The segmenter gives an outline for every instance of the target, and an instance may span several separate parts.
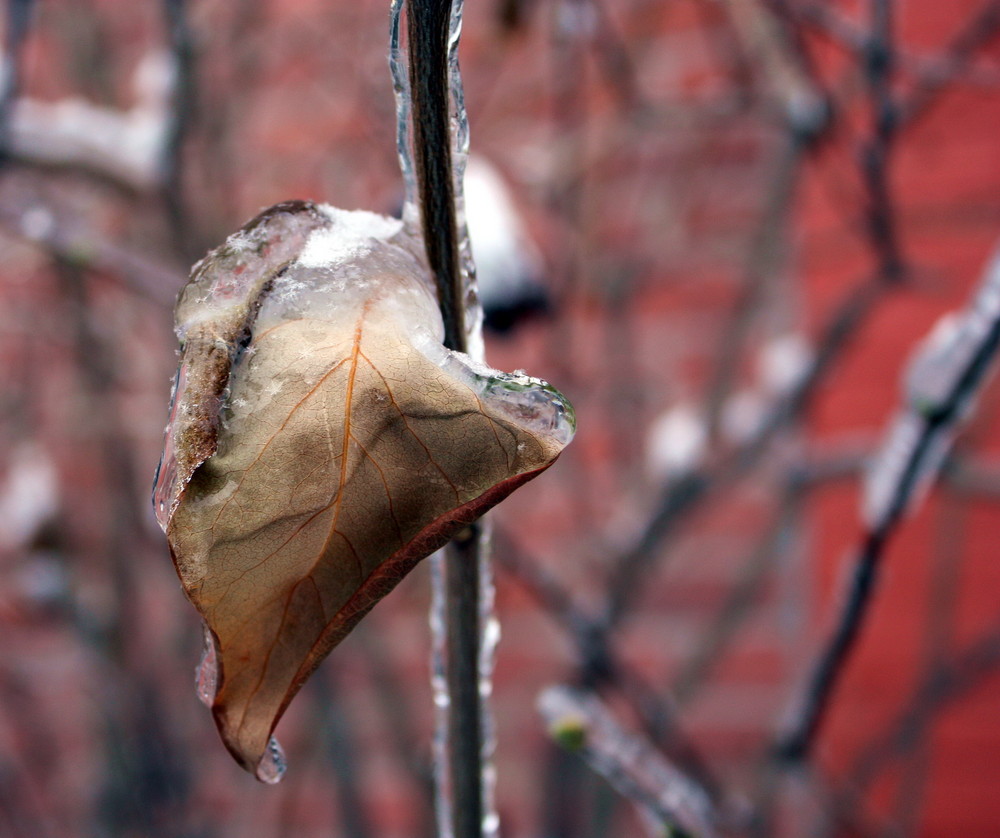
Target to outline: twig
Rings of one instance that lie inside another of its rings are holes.
[[[720,784],[681,727],[674,707],[618,656],[598,620],[579,607],[557,581],[536,562],[529,559],[501,529],[497,534],[497,563],[514,577],[548,614],[554,618],[576,643],[580,658],[577,679],[579,688],[597,693],[611,687],[628,700],[639,718],[646,734],[665,749],[704,790],[715,801],[721,801],[724,795]]]
[[[715,836],[714,824],[717,818],[710,801],[700,788],[642,739],[625,731],[599,699],[590,693],[565,687],[550,687],[540,695],[539,708],[555,741],[580,755],[590,766],[637,806],[654,836],[661,836],[665,828],[670,836]]]
[[[39,205],[28,208],[11,206],[4,200],[0,205],[0,231],[32,243],[42,249],[56,262],[107,274],[157,305],[171,308],[184,281],[183,272],[100,238],[95,231],[75,227],[62,221],[47,207]]]
[[[713,667],[731,643],[739,628],[750,613],[769,571],[780,557],[785,553],[794,530],[794,523],[801,514],[802,490],[798,485],[789,487],[781,501],[777,514],[760,541],[741,564],[740,574],[714,619],[700,634],[696,648],[684,663],[674,681],[673,692],[678,703],[686,705],[700,688]]]
[[[429,266],[435,279],[444,327],[446,347],[456,351],[469,351],[456,212],[450,123],[449,44],[452,10],[451,0],[411,0],[407,8],[407,34],[410,59],[409,76],[413,110],[413,143],[423,237]],[[480,694],[480,595],[481,525],[471,524],[446,548],[445,569],[447,624],[446,678],[449,697],[447,778],[438,778],[451,790],[451,830],[454,838],[478,838],[483,835],[486,810],[482,761],[484,737],[482,700]]]
[[[688,513],[701,506],[719,486],[729,486],[733,478],[744,475],[759,462],[778,433],[805,410],[817,386],[885,292],[888,284],[877,274],[848,293],[829,319],[818,339],[816,353],[811,364],[793,388],[774,404],[755,434],[745,443],[715,465],[692,471],[664,487],[660,500],[645,527],[632,546],[615,559],[608,586],[607,626],[614,627],[625,617],[633,599],[639,591],[639,579],[654,559],[667,536],[672,535]]]
[[[165,20],[172,57],[174,76],[159,165],[159,181],[176,249],[180,253],[193,258],[199,255],[203,249],[198,241],[193,240],[193,227],[188,216],[190,211],[185,202],[183,178],[183,154],[184,142],[195,113],[196,92],[194,62],[194,37],[190,27],[186,11],[186,0],[163,0]]]
[[[7,9],[4,54],[1,61],[3,75],[0,81],[0,166],[7,162],[8,139],[10,127],[10,117],[20,85],[20,58],[24,41],[28,32],[34,0],[8,0]]]
[[[720,343],[706,398],[706,421],[708,439],[716,439],[723,406],[731,391],[748,334],[758,313],[761,300],[778,267],[782,243],[787,230],[787,220],[798,179],[804,146],[796,131],[792,129],[775,162],[763,213],[752,241],[742,284],[727,323],[721,333]]]
[[[896,58],[892,40],[892,0],[869,0],[872,32],[864,51],[865,76],[871,102],[872,118],[871,137],[862,151],[861,167],[868,195],[867,222],[872,249],[878,261],[878,270],[889,282],[902,279],[904,271],[888,180],[888,169],[893,143],[898,127],[897,105],[892,94],[891,86]]]
[[[322,732],[326,754],[334,774],[338,795],[340,815],[344,838],[371,838],[374,834],[368,810],[365,806],[357,770],[358,749],[355,736],[343,706],[338,706],[338,696],[340,689],[336,669],[327,669],[326,677],[314,681],[320,722],[319,727]]]
[[[807,758],[830,702],[830,697],[858,636],[868,609],[884,550],[916,495],[937,474],[953,428],[966,414],[1000,345],[1000,305],[996,301],[996,289],[1000,282],[1000,257],[994,257],[981,289],[966,315],[965,332],[957,331],[952,343],[941,346],[932,341],[921,349],[909,370],[910,389],[924,388],[910,394],[911,407],[897,421],[885,453],[891,481],[887,489],[875,483],[869,491],[867,528],[856,552],[849,589],[830,639],[819,655],[804,693],[804,698],[788,734],[779,741],[775,754],[783,762],[800,762]]]
[[[965,24],[944,51],[942,64],[935,73],[925,75],[899,107],[899,123],[910,123],[926,112],[937,96],[954,76],[962,71],[978,50],[1000,34],[1000,0],[988,0]]]
[[[850,823],[857,816],[861,797],[887,763],[909,750],[926,735],[928,728],[939,718],[942,711],[995,674],[1000,666],[1000,624],[995,626],[926,672],[904,708],[874,742],[870,743],[855,761],[848,775],[849,780],[836,795],[831,806],[833,817]]]

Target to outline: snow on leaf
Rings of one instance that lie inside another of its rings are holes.
[[[262,779],[274,781],[272,730],[295,694],[325,656],[413,566],[514,489],[550,466],[573,435],[573,409],[555,390],[537,379],[497,372],[441,346],[442,324],[418,243],[390,220],[367,213],[349,214],[307,204],[286,204],[265,212],[198,265],[177,309],[183,352],[157,490],[157,503],[181,582],[206,622],[212,647],[199,679],[225,744],[241,765]]]

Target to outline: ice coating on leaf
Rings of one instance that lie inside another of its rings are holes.
[[[259,214],[193,267],[189,281],[180,294],[175,313],[176,332],[182,344],[182,357],[174,383],[163,452],[154,483],[154,506],[158,521],[164,530],[179,501],[180,495],[196,468],[215,451],[222,401],[232,362],[253,322],[261,295],[269,283],[296,257],[312,230],[329,225],[329,219],[314,203],[295,201],[276,205]]]
[[[572,437],[575,421],[571,406],[557,391],[538,379],[494,370],[441,346],[442,323],[419,243],[391,219],[303,204],[251,224],[198,265],[177,309],[183,353],[157,494],[167,512],[165,530],[184,589],[204,618],[210,643],[199,672],[199,693],[208,700],[225,744],[243,767],[269,783],[281,774],[271,733],[289,702],[320,661],[409,569],[518,486],[548,468]]]

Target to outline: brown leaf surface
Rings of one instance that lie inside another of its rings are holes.
[[[243,302],[218,307],[211,293],[194,309],[178,307],[179,330],[199,337],[185,342],[177,392],[187,380],[182,411],[176,395],[171,428],[198,427],[198,446],[168,480],[161,471],[167,535],[181,580],[211,632],[216,669],[212,710],[226,746],[246,769],[257,772],[276,723],[307,677],[362,616],[418,562],[519,485],[549,466],[573,434],[572,410],[563,398],[542,382],[482,368],[440,346],[440,318],[414,242],[382,217],[323,209],[302,205],[305,233],[289,235],[286,213],[277,213],[283,242],[294,241],[297,261],[273,259],[269,277],[242,284]],[[229,359],[223,388],[218,387],[219,356]],[[216,336],[207,353],[205,331]],[[212,266],[225,247],[205,260]],[[204,423],[215,408],[219,421]],[[202,400],[190,388],[198,380]],[[196,460],[188,480],[183,473]]]

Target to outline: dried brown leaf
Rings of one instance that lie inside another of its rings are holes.
[[[573,434],[572,408],[556,391],[536,379],[492,371],[441,347],[441,321],[417,243],[392,219],[305,204],[285,204],[265,212],[197,265],[176,312],[183,354],[157,487],[157,506],[184,589],[205,619],[210,639],[206,692],[224,742],[243,767],[267,779],[268,747],[274,727],[295,694],[324,657],[415,564],[521,484],[550,466]]]

